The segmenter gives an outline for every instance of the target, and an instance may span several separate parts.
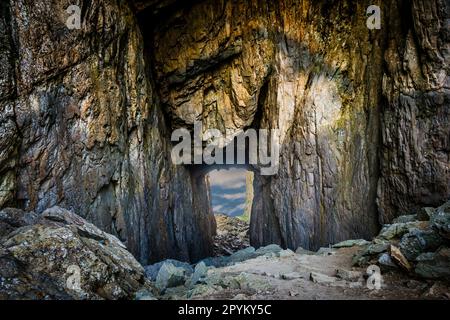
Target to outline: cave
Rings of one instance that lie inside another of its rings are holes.
[[[372,97],[371,105],[364,105],[361,113],[350,113],[348,104],[357,97],[365,102],[372,93],[361,88],[356,91],[348,84],[361,76],[358,72],[353,75],[326,60],[292,35],[261,27],[233,31],[229,21],[236,18],[235,25],[246,24],[246,18],[237,17],[238,4],[227,2],[217,4],[207,3],[173,4],[158,10],[151,6],[140,12],[138,17],[144,42],[148,69],[168,133],[184,128],[195,136],[195,124],[201,122],[201,135],[208,129],[218,130],[222,134],[250,129],[279,130],[281,170],[272,175],[260,175],[261,166],[252,162],[254,193],[250,223],[250,244],[256,248],[271,244],[293,249],[300,247],[313,250],[347,239],[358,238],[371,238],[380,228],[376,198],[377,197],[380,107],[377,95]],[[194,152],[193,161],[181,164],[192,177],[192,207],[200,212],[195,215],[201,228],[203,243],[209,244],[200,250],[196,248],[185,258],[193,261],[211,254],[210,246],[215,227],[208,216],[214,213],[204,177],[215,167],[195,158],[195,144],[187,153]],[[220,44],[219,49],[192,46],[194,40],[211,27]],[[275,18],[265,15],[273,9],[270,3],[259,8],[250,6],[249,10],[255,10],[252,17],[263,25]],[[375,85],[382,78],[378,72],[366,75],[367,86]],[[305,86],[303,96],[297,100],[292,83]],[[245,160],[238,165],[249,165],[248,143],[245,147]],[[259,74],[246,81],[245,75],[257,69]],[[257,43],[256,47],[244,46],[242,38],[251,43]],[[375,50],[372,54],[373,63],[380,58]],[[361,192],[353,192],[353,184],[359,184]],[[348,60],[353,58],[343,48],[343,54]],[[332,8],[328,8],[324,14],[332,14]],[[286,188],[291,190],[290,194],[283,194]],[[172,139],[172,149],[177,147]],[[359,130],[365,131],[364,138]],[[194,21],[200,25],[191,26]],[[296,121],[304,124],[301,128]]]
[[[334,1],[154,0],[80,1],[80,26],[68,29],[66,8],[58,1],[9,1],[0,3],[0,210],[12,207],[45,220],[43,225],[59,224],[68,211],[118,240],[144,267],[170,258],[194,264],[214,255],[214,238],[217,234],[214,206],[218,211],[210,181],[216,170],[242,170],[253,175],[246,180],[246,217],[249,221],[249,244],[256,249],[275,244],[283,249],[316,251],[350,239],[373,240],[386,224],[391,224],[404,215],[420,215],[430,207],[437,208],[450,198],[450,127],[448,61],[448,1],[396,0],[380,3],[372,19],[381,18],[376,28],[368,28],[369,1]],[[209,155],[213,156],[235,151],[231,161],[214,163],[203,157],[211,139],[211,129],[236,141],[244,134],[244,144],[222,144]],[[191,143],[181,153],[191,160],[176,162],[173,156],[183,136],[200,135],[200,143]],[[83,239],[91,244],[101,238],[82,229]],[[254,144],[245,134],[257,131]],[[202,127],[196,135],[196,124],[200,122]],[[202,157],[197,160],[199,146]]]

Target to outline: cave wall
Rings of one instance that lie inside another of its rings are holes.
[[[235,131],[252,126],[257,121],[257,128],[280,128],[281,151],[280,170],[274,177],[255,177],[255,195],[251,221],[251,241],[254,246],[276,243],[293,248],[300,246],[311,248],[349,238],[373,236],[378,229],[378,214],[375,201],[379,175],[378,158],[380,106],[382,70],[382,32],[367,30],[365,12],[370,2],[256,1],[237,1],[205,1],[175,12],[155,28],[155,68],[163,104],[171,113],[174,126],[190,125],[196,120],[201,120],[206,128]],[[262,114],[255,118],[257,110]]]
[[[154,32],[155,73],[164,109],[170,112],[172,127],[189,126],[195,121],[202,121],[204,128],[216,128],[233,132],[250,127],[280,129],[281,155],[279,173],[272,177],[255,177],[255,193],[251,222],[251,243],[256,246],[277,243],[294,249],[298,246],[313,249],[350,238],[369,238],[378,232],[380,223],[387,223],[400,214],[409,213],[424,205],[436,205],[449,197],[449,128],[446,55],[448,48],[448,1],[392,1],[388,2],[356,1],[308,1],[304,0],[260,1],[231,0],[227,1],[203,1],[183,6],[175,6],[158,22]],[[366,8],[377,3],[382,9],[382,30],[368,30]]]
[[[384,100],[382,122],[381,178],[379,185],[379,199],[380,219],[382,223],[390,222],[396,215],[414,212],[423,206],[437,206],[450,197],[450,82],[449,74],[450,48],[450,0],[422,1],[416,0],[392,2],[387,8],[389,30],[386,49],[384,53],[384,70],[382,86]]]
[[[383,41],[381,32],[367,30],[365,10],[371,3],[367,2],[293,2],[287,1],[282,16],[284,37],[278,40],[279,51],[275,62],[275,72],[269,82],[269,88],[264,103],[264,114],[261,125],[270,128],[282,128],[283,134],[279,172],[276,176],[259,178],[262,189],[260,198],[264,201],[271,201],[271,205],[265,205],[261,211],[254,210],[252,220],[252,242],[258,245],[274,242],[290,248],[302,247],[314,250],[345,239],[370,238],[378,231],[378,215],[375,202],[378,177],[378,157],[379,133],[381,65]],[[263,221],[272,221],[277,232],[269,234]]]

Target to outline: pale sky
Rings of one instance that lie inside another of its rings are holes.
[[[244,169],[233,168],[228,170],[215,170],[209,173],[209,179],[211,187],[211,192],[213,211],[216,213],[223,213],[232,216],[242,215],[245,208],[246,186],[246,170]]]

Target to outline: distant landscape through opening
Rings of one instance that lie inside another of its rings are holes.
[[[229,255],[236,251],[249,246],[249,227],[253,196],[253,172],[241,167],[237,168],[230,166],[230,168],[222,168],[211,171],[208,175],[210,187],[211,201],[212,209],[216,218],[217,232],[214,243],[214,251],[215,255]]]

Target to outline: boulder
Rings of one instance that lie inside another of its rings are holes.
[[[434,251],[440,247],[443,243],[443,239],[435,232],[432,230],[427,230],[413,229],[408,233],[403,236],[399,244],[399,247],[404,256],[410,261],[414,261],[421,253]]]
[[[314,272],[311,272],[310,276],[310,280],[315,283],[320,284],[332,284],[336,282],[337,280],[337,278],[328,276],[328,275],[323,274]]]
[[[4,225],[9,224],[11,228],[17,228],[0,238],[0,299],[134,299],[137,292],[144,289],[152,293],[151,284],[146,280],[143,268],[117,238],[100,230],[80,217],[64,209],[57,207],[52,207],[38,217],[31,213],[26,213],[15,210],[3,210],[0,214],[0,220]]]
[[[368,246],[362,251],[362,255],[369,256],[377,255],[387,251],[388,250],[390,246],[390,242],[382,240],[381,241],[377,241],[372,244]]]
[[[232,254],[229,258],[229,265],[231,262],[231,264],[240,262],[254,258],[257,256],[256,253],[255,248],[251,247],[250,247],[243,249],[236,252]],[[261,252],[262,251],[258,251],[259,254],[262,255]]]
[[[272,244],[267,246],[258,248],[255,252],[256,257],[257,256],[260,256],[269,254],[274,253],[277,257],[282,250],[283,250],[279,245],[275,244]]]
[[[191,285],[194,285],[200,282],[200,280],[206,276],[207,274],[208,269],[205,263],[203,262],[199,262],[195,267],[195,269],[190,281]]]
[[[161,291],[159,292],[164,292],[168,288],[180,286],[184,284],[186,279],[185,276],[185,269],[181,268],[182,267],[177,267],[170,263],[164,262],[159,271],[156,278],[156,284],[155,282],[156,287]]]
[[[391,245],[390,248],[390,254],[392,258],[393,261],[402,268],[406,270],[407,271],[411,271],[412,267],[408,260],[406,259],[398,247]]]
[[[190,276],[193,272],[194,271],[192,267],[189,263],[176,260],[172,259],[168,259],[148,266],[144,266],[146,277],[152,281],[156,281],[157,276],[159,271],[165,262],[173,265],[174,266],[179,268],[183,268],[185,270],[186,276]]]
[[[381,254],[387,252],[390,246],[390,242],[386,240],[379,239],[375,239],[370,245],[366,247],[360,252],[353,257],[352,262],[353,265],[362,267],[366,265],[376,257],[376,258]]]
[[[211,267],[217,267],[215,268],[227,266],[230,262],[230,256],[221,256],[217,257],[209,257],[199,261],[205,263],[206,266]]]
[[[383,271],[387,271],[394,270],[398,269],[398,267],[392,259],[390,255],[388,253],[384,253],[379,257],[378,262],[378,264],[381,268]]]
[[[433,229],[437,231],[442,237],[448,240],[450,240],[450,202],[445,205],[437,209],[435,213],[431,218],[430,223]]]
[[[418,263],[417,264],[414,271],[418,276],[428,279],[443,279],[450,280],[450,248],[445,247],[440,249],[434,253],[426,253],[422,254],[416,259]]]
[[[385,225],[381,231],[378,237],[379,238],[387,240],[391,240],[395,238],[399,238],[401,237],[410,230],[414,228],[419,229],[424,229],[428,226],[428,222],[422,221],[416,221],[412,222],[402,223],[397,223],[389,225]]]

